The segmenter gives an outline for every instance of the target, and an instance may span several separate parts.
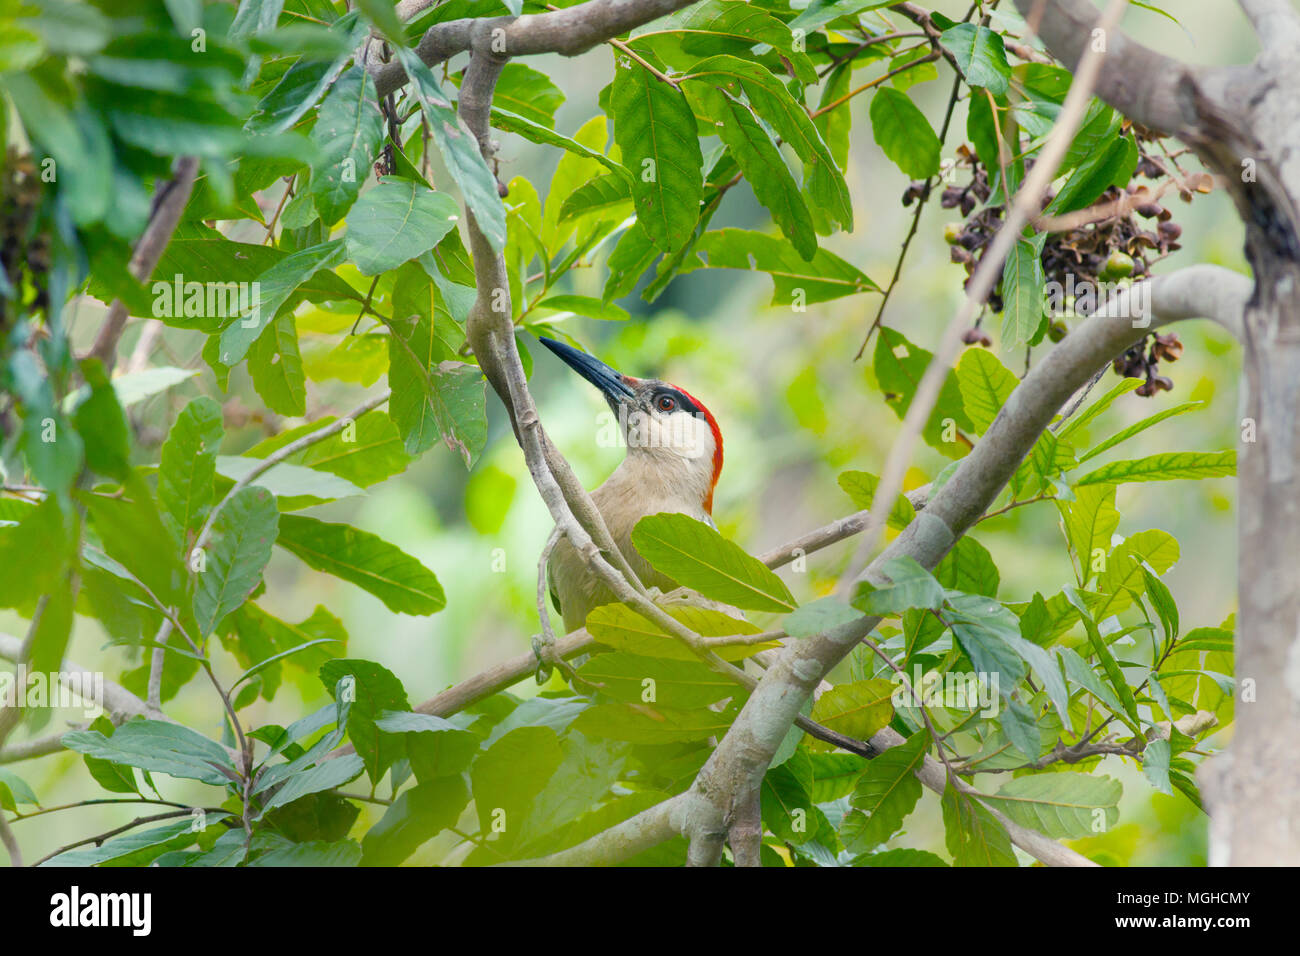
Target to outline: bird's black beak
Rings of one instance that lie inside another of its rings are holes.
[[[590,355],[558,341],[544,337],[539,337],[539,341],[582,377],[598,388],[610,403],[616,405],[634,397],[634,391],[627,383],[624,376],[611,367]]]

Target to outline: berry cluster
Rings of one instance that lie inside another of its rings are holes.
[[[1152,397],[1158,392],[1172,390],[1174,383],[1170,378],[1157,374],[1159,361],[1176,362],[1181,356],[1184,347],[1174,333],[1163,334],[1155,333],[1150,338],[1140,341],[1114,360],[1112,366],[1115,372],[1123,377],[1146,378],[1145,382],[1134,391],[1141,397]]]
[[[1178,249],[1182,228],[1173,221],[1173,212],[1159,200],[1174,185],[1183,201],[1190,201],[1194,192],[1208,192],[1212,187],[1209,175],[1195,173],[1176,177],[1170,174],[1167,157],[1153,156],[1146,148],[1158,140],[1158,135],[1137,126],[1130,127],[1140,151],[1132,182],[1122,189],[1111,185],[1085,210],[1057,219],[1043,246],[1042,263],[1045,281],[1059,283],[1061,288],[1074,289],[1132,278],[1148,277],[1154,264]],[[963,185],[948,185],[939,196],[942,208],[959,210],[964,220],[946,225],[944,235],[950,249],[950,260],[965,267],[967,288],[985,251],[1005,219],[1005,206],[989,203],[996,174],[985,168],[972,148],[964,144],[957,149],[956,168],[968,170],[971,178]],[[1158,361],[1175,361],[1183,348],[1176,336],[1156,336],[1149,346],[1144,341],[1116,360],[1114,367],[1120,374],[1148,379],[1136,392],[1144,397],[1172,387],[1172,381],[1157,373]],[[912,182],[902,196],[903,206],[929,198],[930,182]],[[977,324],[963,335],[964,343],[988,346],[992,340]],[[987,296],[987,306],[995,313],[1004,308],[1000,281]],[[1046,330],[1053,341],[1058,341],[1070,331],[1063,321],[1054,320]],[[1044,195],[1040,208],[1045,211],[1055,194]],[[1026,170],[1033,167],[1032,156],[1025,161]],[[1162,181],[1161,185],[1136,180]],[[1106,301],[1100,294],[1093,301]]]

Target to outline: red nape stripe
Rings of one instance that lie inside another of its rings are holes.
[[[673,385],[676,389],[686,396],[699,408],[711,430],[715,444],[713,456],[713,473],[709,492],[703,503],[703,507],[707,513],[711,514],[713,503],[713,494],[723,466],[723,442],[719,427],[714,417],[705,405],[687,391],[679,386]]]

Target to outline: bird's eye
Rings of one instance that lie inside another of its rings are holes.
[[[675,399],[668,395],[661,395],[656,401],[656,407],[662,412],[671,412],[676,408],[677,404]]]

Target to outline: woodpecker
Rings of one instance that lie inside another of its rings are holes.
[[[614,541],[644,585],[666,591],[676,588],[675,582],[654,570],[636,551],[631,542],[632,529],[642,517],[664,512],[682,513],[711,525],[714,492],[723,463],[723,441],[717,422],[707,408],[683,388],[655,379],[640,379],[621,374],[595,357],[544,336],[540,341],[561,360],[599,390],[610,407],[627,448],[626,458],[591,496]],[[591,609],[617,600],[606,584],[588,567],[565,537],[555,543],[548,565],[551,598],[562,617],[566,632],[582,628]]]

